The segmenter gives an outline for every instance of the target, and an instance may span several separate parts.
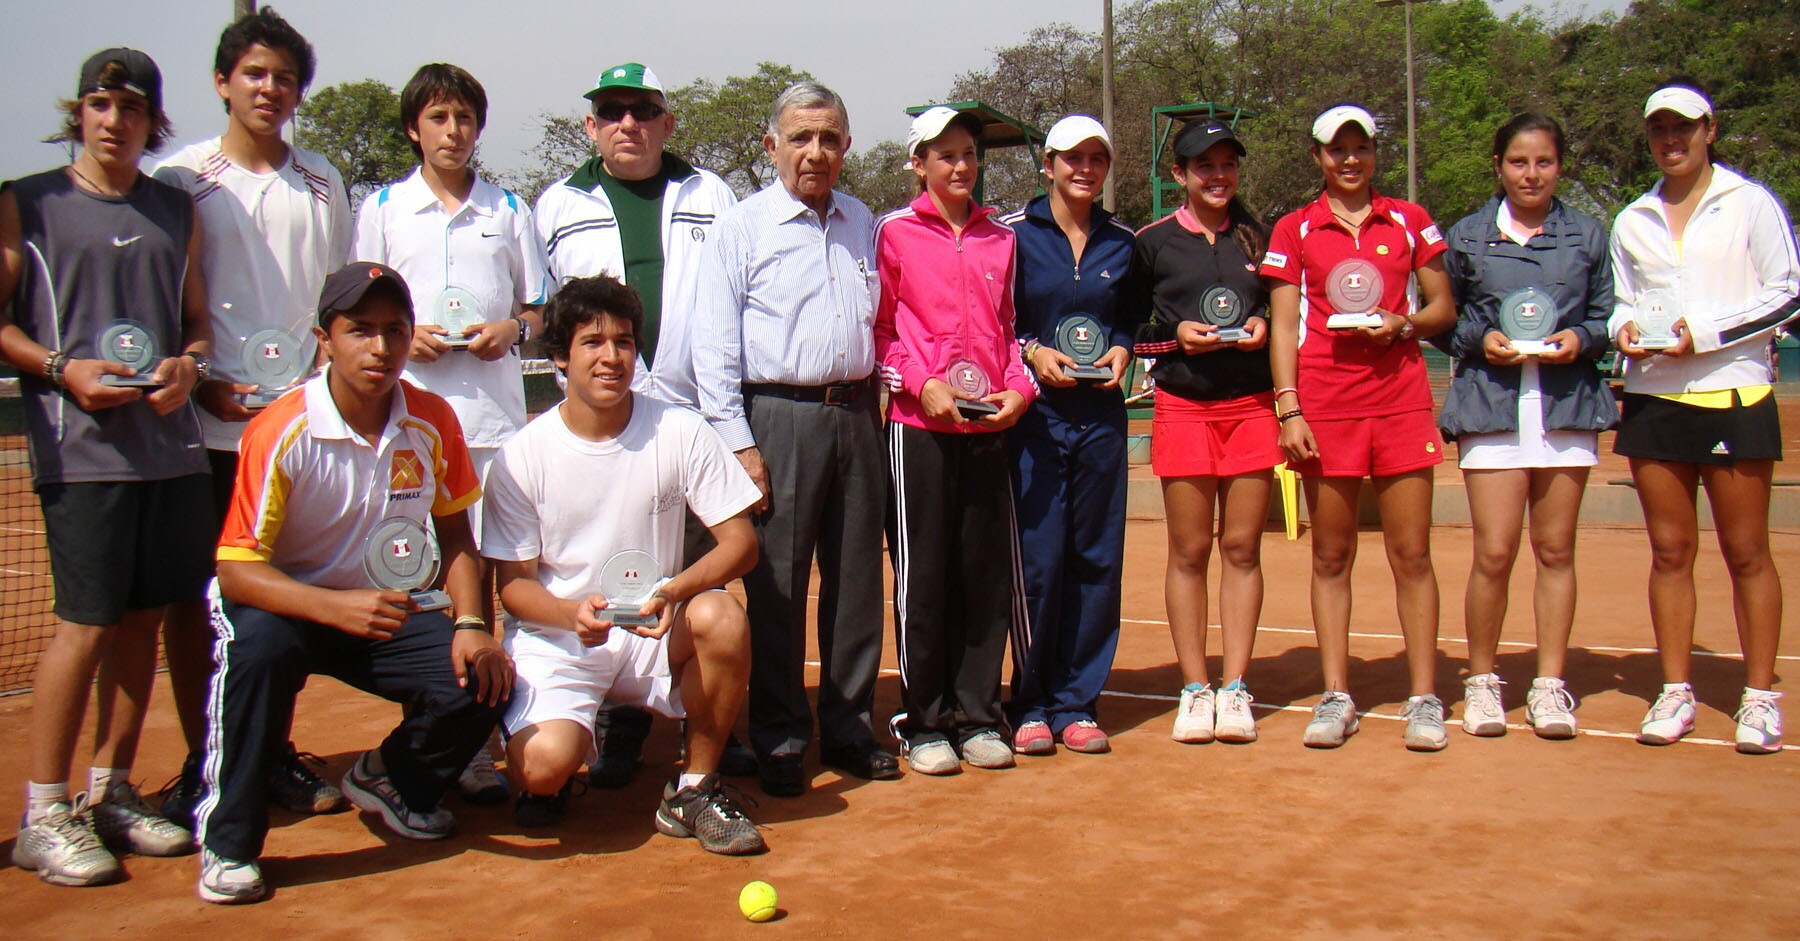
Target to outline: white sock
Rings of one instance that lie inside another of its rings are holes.
[[[130,768],[111,768],[91,767],[90,772],[90,781],[89,788],[90,800],[97,804],[113,797],[113,789],[129,786]]]
[[[1680,683],[1664,683],[1662,689],[1665,694],[1673,692],[1691,692],[1692,688],[1690,683],[1684,682]]]
[[[27,813],[27,822],[33,824],[38,823],[54,804],[66,804],[70,803],[67,782],[45,784],[28,780],[27,785],[28,808]]]
[[[696,773],[683,773],[679,775],[677,783],[677,790],[695,786],[701,783],[707,775]]]
[[[1780,694],[1772,690],[1764,690],[1746,686],[1744,689],[1744,698],[1779,698]]]

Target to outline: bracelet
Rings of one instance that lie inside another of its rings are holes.
[[[454,620],[454,630],[478,630],[484,633],[491,633],[491,629],[485,620],[479,616],[471,615],[463,615]]]
[[[1274,392],[1274,398],[1278,400],[1283,395],[1287,393],[1293,393],[1297,395],[1299,390],[1293,386],[1277,388]]]
[[[65,389],[66,385],[63,374],[69,359],[66,353],[58,350],[47,355],[44,365],[45,379],[59,389]]]
[[[1298,408],[1285,412],[1278,412],[1276,416],[1279,424],[1285,424],[1288,420],[1301,417],[1303,412]]]
[[[1024,346],[1022,352],[1022,359],[1025,364],[1030,365],[1034,365],[1033,358],[1041,347],[1041,344],[1035,340],[1030,340]]]

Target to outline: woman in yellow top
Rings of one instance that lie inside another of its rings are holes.
[[[1649,151],[1664,175],[1651,191],[1625,208],[1615,221],[1611,241],[1617,304],[1608,328],[1628,361],[1624,402],[1615,451],[1629,458],[1653,550],[1650,608],[1665,684],[1643,721],[1637,740],[1647,744],[1672,744],[1694,728],[1695,706],[1689,675],[1696,602],[1692,570],[1698,542],[1695,491],[1704,485],[1730,576],[1747,677],[1735,735],[1738,752],[1771,753],[1781,748],[1780,693],[1772,691],[1783,596],[1770,553],[1767,526],[1774,462],[1781,459],[1779,419],[1772,393],[1771,340],[1773,331],[1800,311],[1800,263],[1782,207],[1765,188],[1718,163],[1712,148],[1718,130],[1711,103],[1697,84],[1675,80],[1651,94],[1644,109]]]

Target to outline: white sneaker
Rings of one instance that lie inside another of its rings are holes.
[[[201,899],[217,904],[244,904],[262,901],[269,893],[257,862],[239,862],[226,859],[204,848],[201,853],[201,874],[197,887],[197,893]]]
[[[1650,745],[1665,745],[1674,743],[1693,731],[1696,712],[1691,685],[1684,683],[1671,688],[1665,687],[1651,706],[1641,724],[1637,739],[1639,743]]]
[[[1406,748],[1413,751],[1438,751],[1444,749],[1449,742],[1444,719],[1444,707],[1437,695],[1410,696],[1402,711],[1407,720],[1403,735]]]
[[[1328,690],[1314,707],[1312,716],[1303,734],[1303,742],[1307,747],[1322,748],[1335,748],[1341,746],[1349,736],[1356,732],[1359,724],[1353,700],[1346,692]]]
[[[1253,743],[1257,738],[1256,724],[1249,705],[1254,699],[1242,684],[1221,689],[1216,696],[1217,705],[1214,731],[1218,740],[1230,743]]]
[[[1533,682],[1527,698],[1527,717],[1535,732],[1540,738],[1558,740],[1573,738],[1577,734],[1578,725],[1573,713],[1576,706],[1575,698],[1567,691],[1564,681],[1558,677],[1537,677]]]
[[[939,739],[906,748],[906,754],[910,767],[917,772],[929,775],[948,775],[958,773],[961,769],[960,761],[955,749],[947,741]]]
[[[1505,684],[1496,673],[1490,673],[1472,675],[1464,680],[1465,693],[1464,700],[1463,729],[1468,734],[1483,737],[1504,736],[1506,729],[1506,716],[1500,688]]]
[[[1772,754],[1782,749],[1782,717],[1779,705],[1781,692],[1752,691],[1746,690],[1737,713],[1736,750],[1744,754]]]
[[[997,731],[989,730],[978,733],[962,744],[962,759],[977,768],[992,770],[1012,768],[1015,764],[1014,754],[1010,744],[1002,734]]]
[[[41,880],[49,884],[67,886],[95,886],[118,881],[123,875],[123,870],[92,829],[88,813],[87,794],[76,795],[73,803],[56,803],[34,824],[22,819],[11,857],[16,866],[36,872]]]
[[[1212,742],[1215,737],[1215,722],[1216,694],[1209,684],[1198,690],[1184,688],[1181,692],[1171,738],[1178,742],[1193,744]]]
[[[457,786],[464,799],[477,804],[497,804],[506,802],[510,795],[505,781],[498,773],[488,745],[484,743],[458,777]]]
[[[95,832],[106,846],[116,853],[129,852],[141,856],[168,857],[185,855],[194,852],[194,838],[190,831],[168,820],[151,809],[132,784],[113,787],[105,799],[89,808]]]

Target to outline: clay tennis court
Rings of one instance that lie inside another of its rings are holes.
[[[1337,752],[1303,749],[1299,735],[1320,686],[1306,602],[1307,541],[1287,542],[1275,526],[1264,537],[1267,597],[1251,676],[1263,738],[1254,745],[1180,746],[1167,738],[1179,682],[1163,618],[1164,524],[1129,523],[1122,638],[1100,719],[1113,737],[1113,755],[1021,758],[1018,769],[868,784],[817,768],[807,796],[778,801],[743,779],[771,853],[731,860],[654,833],[651,817],[677,749],[674,723],[660,722],[647,750],[648,767],[630,789],[579,796],[561,830],[524,836],[507,808],[476,808],[451,797],[459,833],[441,844],[410,843],[356,813],[306,819],[275,810],[264,862],[275,896],[250,908],[211,907],[194,897],[195,861],[128,858],[126,883],[88,890],[50,888],[16,867],[0,871],[0,912],[9,938],[116,935],[540,937],[990,935],[1081,937],[1187,930],[1222,936],[1791,937],[1800,919],[1800,821],[1790,810],[1800,787],[1800,755],[1738,756],[1729,745],[1741,676],[1726,577],[1709,532],[1703,534],[1694,679],[1701,706],[1697,732],[1682,744],[1653,750],[1630,739],[1659,682],[1643,594],[1650,550],[1639,527],[1583,526],[1577,548],[1581,592],[1568,676],[1585,734],[1570,742],[1538,741],[1523,724],[1523,693],[1532,675],[1529,558],[1518,565],[1500,664],[1513,726],[1504,739],[1478,740],[1453,730],[1449,750],[1432,756],[1405,752],[1395,716],[1407,693],[1391,587],[1376,531],[1363,532],[1352,626],[1352,691],[1365,715],[1361,732]],[[397,708],[320,677],[302,694],[295,731],[300,747],[326,757],[334,778],[393,724]],[[1432,530],[1444,609],[1438,689],[1460,717],[1461,599],[1472,543],[1466,525]],[[136,774],[152,789],[178,770],[182,748],[164,677],[160,677]],[[30,695],[0,698],[0,739],[14,743],[0,815],[18,816]],[[772,924],[749,925],[736,911],[737,889],[754,878],[776,885],[784,914]],[[1772,545],[1791,586],[1800,576],[1800,530],[1776,528]],[[891,646],[876,708],[884,720],[898,705]],[[1793,603],[1788,604],[1780,673],[1800,659]],[[1590,499],[1626,473],[1609,453],[1590,483]],[[1792,454],[1800,419],[1784,420]]]

